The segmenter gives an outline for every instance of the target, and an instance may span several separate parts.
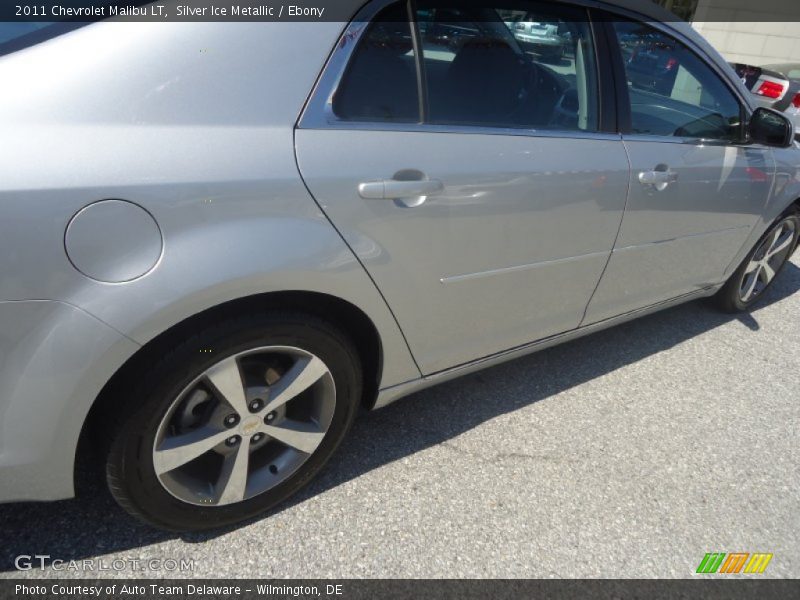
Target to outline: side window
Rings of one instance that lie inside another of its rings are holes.
[[[594,53],[586,11],[569,7],[520,1],[488,0],[457,5],[443,1],[421,0],[416,3],[428,96],[428,121],[437,124],[471,125],[499,127],[593,131],[597,129],[598,94]]]
[[[657,30],[641,23],[617,22],[614,25],[624,61],[631,106],[632,132],[642,134],[734,141],[740,138],[741,107],[733,93],[710,67],[684,44]]]
[[[415,54],[413,50],[412,35],[405,2],[391,5],[378,14],[362,37],[347,67],[333,100],[333,111],[340,119],[360,121],[418,122],[420,117],[417,86]]]

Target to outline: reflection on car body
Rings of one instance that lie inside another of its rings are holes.
[[[566,24],[555,22],[538,21],[536,15],[530,13],[511,21],[506,21],[506,24],[524,49],[535,53],[545,60],[558,61],[568,54],[572,54],[571,45],[571,33]]]

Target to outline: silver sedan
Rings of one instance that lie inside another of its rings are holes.
[[[320,471],[347,433],[359,409],[375,409],[427,386],[691,299],[712,297],[724,311],[746,310],[765,295],[798,243],[800,158],[791,123],[782,114],[753,104],[751,96],[717,52],[687,25],[673,22],[653,3],[621,2],[618,8],[581,0],[544,3],[569,57],[552,66],[524,49],[504,22],[513,2],[449,3],[348,0],[351,22],[236,23],[118,22],[6,25],[0,30],[1,142],[0,151],[0,502],[71,498],[77,449],[85,440],[100,459],[111,492],[125,510],[159,528],[193,530],[224,526],[265,512],[295,493]]]

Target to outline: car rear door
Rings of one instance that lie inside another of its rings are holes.
[[[614,107],[600,102],[600,79],[594,56],[595,40],[586,13],[574,7],[514,1],[525,15],[532,9],[572,30],[570,57],[548,64],[539,56],[522,50],[504,20],[514,20],[488,2],[482,7],[440,9],[435,2],[416,2],[418,27],[409,27],[407,3],[371,3],[342,36],[301,119],[295,136],[299,169],[311,193],[366,268],[393,311],[424,374],[432,373],[577,327],[606,264],[622,215],[630,172],[624,148],[609,119]]]
[[[769,148],[744,143],[744,106],[733,89],[692,43],[660,25],[605,18],[611,36],[617,39],[619,78],[627,82],[621,91],[623,140],[632,168],[628,202],[620,233],[605,273],[587,311],[585,325],[721,283],[727,267],[744,244],[768,200],[774,176],[774,161]]]

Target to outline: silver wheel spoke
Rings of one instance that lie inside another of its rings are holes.
[[[230,357],[211,367],[207,372],[206,376],[219,393],[230,406],[243,418],[249,414],[245,390],[238,363],[235,357]]]
[[[784,237],[776,240],[773,245],[767,253],[767,257],[771,257],[786,249],[790,244],[794,236],[792,231],[790,230]]]
[[[770,237],[769,241],[765,244],[768,253],[771,248],[775,245],[780,235],[783,230],[783,227],[777,227],[773,233]]]
[[[309,454],[313,453],[321,442],[325,435],[325,432],[320,430],[316,425],[287,420],[282,422],[280,426],[265,425],[263,430],[266,434],[279,441],[287,445]]]
[[[760,268],[754,271],[750,277],[749,282],[747,279],[742,288],[746,288],[742,295],[742,301],[746,302],[750,300],[754,293],[756,285],[758,281],[760,273]]]
[[[247,485],[249,461],[249,440],[244,439],[239,442],[239,446],[234,454],[226,458],[223,467],[221,475],[217,485],[222,490],[219,496],[218,504],[221,505],[239,502],[244,499]]]
[[[761,273],[763,274],[764,280],[765,283],[769,283],[775,276],[775,270],[770,266],[768,262],[764,262],[763,264]]]
[[[760,262],[753,260],[748,264],[748,265],[745,271],[746,274],[752,273],[754,271],[760,266]]]
[[[275,385],[270,387],[270,398],[266,406],[259,412],[267,413],[278,408],[307,389],[329,371],[323,362],[316,357],[298,359],[294,365],[277,381]]]
[[[263,346],[246,350],[222,360],[198,374],[175,398],[161,420],[152,449],[154,470],[163,488],[179,501],[198,506],[235,506],[268,491],[295,472],[317,451],[332,423],[337,400],[335,383],[331,372],[321,359],[304,349],[290,346]],[[257,399],[266,405],[251,413],[248,403]],[[308,400],[286,404],[299,395]]]
[[[232,434],[228,431],[223,431],[207,428],[201,428],[189,433],[165,439],[160,448],[154,452],[154,468],[158,475],[171,471],[202,455],[221,443]]]

